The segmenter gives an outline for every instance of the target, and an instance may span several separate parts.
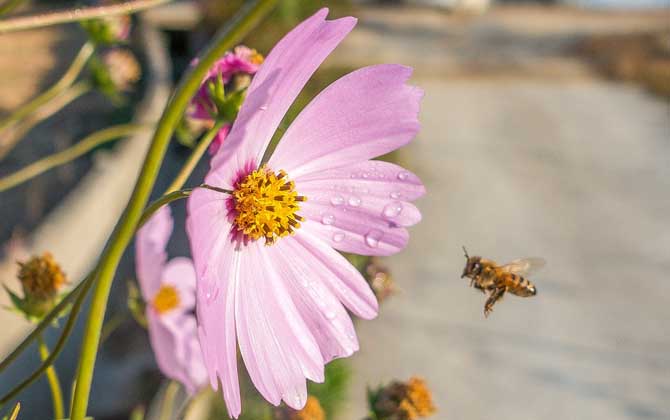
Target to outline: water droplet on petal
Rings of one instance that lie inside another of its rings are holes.
[[[327,310],[324,315],[327,319],[332,320],[336,318],[336,313],[332,310]]]
[[[333,241],[336,242],[340,242],[345,239],[345,234],[340,232],[333,234]]]
[[[397,176],[398,179],[402,181],[404,181],[408,179],[410,175],[408,172],[400,172]]]
[[[396,199],[400,198],[401,194],[397,192],[392,192],[390,195],[391,198]]]
[[[387,218],[394,218],[400,215],[403,209],[402,203],[398,202],[393,202],[391,203],[386,205],[383,210],[383,216]]]
[[[366,172],[365,171],[362,175],[363,178],[369,178],[369,174]]]
[[[205,285],[203,289],[203,293],[205,301],[206,304],[210,304],[217,299],[219,292],[219,288],[215,285],[211,284],[209,285]]]
[[[260,105],[260,110],[264,110],[263,111],[268,109],[268,106],[266,105],[262,105],[261,107]]]
[[[324,225],[332,225],[335,221],[335,216],[327,213],[323,215],[322,220],[321,220]]]
[[[349,205],[353,207],[357,207],[360,206],[361,202],[361,199],[355,196],[351,196],[348,201]]]
[[[379,241],[380,241],[383,235],[383,232],[379,230],[375,229],[374,229],[370,231],[365,235],[365,240],[366,244],[370,247],[375,248],[379,245]]]
[[[339,206],[343,204],[344,203],[344,199],[343,197],[339,195],[336,195],[332,197],[330,201],[333,206]]]

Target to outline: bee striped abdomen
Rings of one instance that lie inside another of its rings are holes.
[[[522,276],[516,274],[510,273],[504,273],[504,283],[508,291],[513,294],[524,297],[532,296],[536,294],[536,290],[534,285],[528,280]]]

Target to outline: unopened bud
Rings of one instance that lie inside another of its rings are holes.
[[[389,269],[380,263],[379,259],[372,257],[366,266],[365,271],[365,277],[373,291],[379,302],[382,302],[391,296],[396,293],[397,289],[390,273]]]
[[[117,89],[122,91],[126,91],[141,78],[141,68],[136,58],[129,50],[120,48],[115,48],[106,52],[103,57],[103,61],[107,68],[112,82]]]
[[[130,17],[126,15],[107,17],[104,18],[87,20],[80,22],[81,25],[93,42],[100,45],[111,45],[123,42],[128,39],[130,32]]]

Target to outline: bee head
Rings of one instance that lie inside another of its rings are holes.
[[[482,269],[480,261],[481,261],[481,256],[474,256],[470,257],[466,250],[464,246],[463,248],[466,259],[466,264],[461,277],[462,278],[466,277],[473,278],[480,274]]]

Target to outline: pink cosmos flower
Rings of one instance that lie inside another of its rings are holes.
[[[136,271],[142,295],[147,304],[146,313],[150,341],[159,367],[166,376],[182,383],[190,394],[194,394],[197,389],[206,383],[207,376],[197,335],[197,323],[193,312],[195,304],[195,274],[192,260],[179,256],[168,261],[165,249],[173,228],[173,222],[169,207],[164,206],[138,231],[136,241]]]
[[[378,303],[362,275],[336,250],[368,255],[391,255],[405,248],[408,238],[406,227],[419,222],[421,214],[411,202],[426,192],[417,176],[394,164],[370,159],[396,149],[410,142],[419,130],[418,113],[422,90],[405,84],[412,69],[397,65],[380,65],[363,68],[339,79],[317,96],[294,121],[265,165],[261,158],[284,115],[313,72],[352,29],[357,21],[351,17],[326,22],[327,9],[323,9],[291,31],[274,48],[252,80],[246,99],[224,144],[213,158],[205,183],[232,191],[231,196],[208,189],[196,189],[189,198],[187,225],[197,276],[197,299],[198,331],[212,387],[216,389],[219,379],[230,415],[237,418],[241,411],[236,352],[238,346],[253,384],[267,400],[276,405],[283,399],[291,408],[300,409],[307,399],[306,379],[319,382],[324,380],[324,364],[335,358],[349,356],[359,348],[352,321],[345,308],[361,318],[370,319],[377,315]]]
[[[212,66],[203,80],[199,89],[192,101],[192,106],[190,112],[192,118],[199,119],[210,120],[215,113],[216,109],[209,96],[207,85],[211,81],[216,81],[220,76],[223,83],[227,84],[235,74],[245,74],[254,75],[263,61],[263,57],[254,50],[244,46],[237,46],[233,52],[228,52]],[[194,59],[193,64],[198,63]]]

